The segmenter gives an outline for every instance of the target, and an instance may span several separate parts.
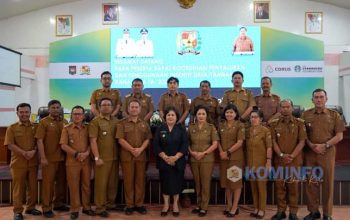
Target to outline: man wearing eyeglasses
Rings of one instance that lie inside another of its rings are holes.
[[[96,214],[91,210],[90,199],[90,186],[91,166],[89,154],[90,153],[90,149],[88,133],[88,127],[83,123],[85,109],[81,106],[73,106],[71,116],[72,122],[63,128],[60,141],[61,147],[66,153],[66,166],[67,180],[70,194],[71,216],[71,220],[77,219],[79,215],[80,201],[80,190],[82,197],[83,213],[90,216],[94,216]]]
[[[100,100],[99,105],[99,115],[92,120],[89,125],[89,135],[92,153],[93,153],[95,164],[95,190],[94,199],[96,207],[96,214],[102,217],[109,217],[107,210],[115,209],[115,202],[118,186],[119,169],[118,152],[115,138],[117,119],[112,116],[113,108],[113,103],[111,99],[105,97]]]
[[[102,88],[100,89],[95,90],[92,94],[90,100],[91,110],[95,117],[99,115],[100,111],[98,104],[101,99],[107,97],[105,98],[109,98],[112,102],[113,106],[112,114],[111,115],[115,117],[118,113],[120,109],[121,105],[121,99],[119,90],[111,88],[112,80],[112,75],[109,71],[104,71],[101,75],[101,77],[100,81],[102,85]]]

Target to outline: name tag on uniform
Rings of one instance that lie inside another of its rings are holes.
[[[104,136],[108,135],[107,134],[107,131],[103,131],[102,134]]]

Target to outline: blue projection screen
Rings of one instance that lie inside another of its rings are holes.
[[[244,87],[260,87],[260,68],[261,64],[260,51],[261,42],[260,37],[260,27],[252,26],[246,26],[246,36],[251,39],[253,46],[252,51],[234,51],[233,46],[240,34],[241,27],[229,26],[231,27],[163,27],[129,28],[113,28],[111,31],[111,71],[113,75],[113,82],[112,87],[121,89],[130,87],[132,78],[141,78],[146,88],[166,88],[166,81],[171,75],[179,78],[181,88],[198,88],[199,82],[203,80],[209,80],[213,88],[232,88],[231,78],[232,72],[238,70],[244,72]]]

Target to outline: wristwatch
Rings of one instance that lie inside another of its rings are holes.
[[[279,155],[281,157],[285,156],[283,155],[285,154],[281,152]]]
[[[326,149],[328,149],[332,147],[332,144],[326,143],[325,144]]]
[[[97,161],[99,160],[99,157],[95,157],[94,160]]]

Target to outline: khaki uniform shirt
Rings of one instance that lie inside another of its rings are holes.
[[[31,122],[25,123],[20,122],[16,122],[8,127],[6,131],[5,139],[4,144],[6,146],[10,144],[13,144],[17,146],[21,149],[25,151],[30,151],[36,149],[36,145],[35,134],[37,126]],[[10,168],[24,168],[33,167],[37,166],[38,162],[37,153],[29,160],[25,159],[22,155],[20,155],[13,151],[11,151],[11,159]]]
[[[140,148],[143,142],[148,139],[151,139],[152,137],[151,131],[149,125],[144,121],[140,119],[137,120],[137,122],[133,122],[130,118],[125,118],[118,123],[117,128],[116,138],[118,139],[121,138],[125,139],[132,147],[136,148]],[[130,152],[123,148],[121,148],[121,154],[120,158],[122,162],[132,161],[133,160],[146,161],[146,153],[145,149],[137,158],[134,158],[134,157]]]
[[[60,144],[64,144],[67,145],[79,153],[86,152],[89,146],[89,142],[88,129],[87,125],[83,124],[81,128],[80,128],[72,123],[70,123],[63,128],[60,141]],[[79,165],[88,163],[91,157],[87,157],[83,162],[79,161],[73,156],[69,154],[67,154],[66,161],[66,165],[69,166],[79,166]]]
[[[237,107],[240,114],[241,115],[249,108],[247,107],[252,107],[256,105],[253,94],[250,90],[242,89],[238,92],[232,89],[225,91],[224,96],[222,102],[222,107],[224,108],[229,104],[233,104]]]
[[[261,166],[265,167],[266,163],[267,153],[267,149],[272,147],[272,142],[270,130],[268,128],[261,125],[257,125],[259,126],[252,126],[247,130],[246,135],[247,157],[247,165],[252,168],[256,168]]]
[[[263,120],[264,122],[268,122],[269,120],[273,119],[272,116],[279,112],[280,106],[280,98],[278,95],[272,94],[265,96],[262,94],[260,95],[255,97],[255,101],[258,108],[263,114]]]
[[[138,97],[134,95],[132,93],[127,95],[126,95],[124,100],[123,102],[122,109],[123,113],[127,113],[128,106],[131,100],[137,99],[141,104],[141,112],[139,116],[142,120],[143,120],[146,115],[150,112],[153,112],[154,110],[154,104],[151,95],[147,94],[140,94],[142,95]]]
[[[99,103],[102,98],[108,98],[112,100],[112,105],[113,103],[114,109],[119,103],[121,106],[121,101],[120,94],[119,90],[115,89],[108,89],[102,88],[104,89],[98,89],[93,92],[90,99],[90,105],[93,104],[97,105],[96,106],[96,109],[99,110]]]
[[[190,109],[190,114],[194,117],[195,117],[194,113],[197,106],[202,105],[208,108],[209,112],[207,119],[208,122],[212,124],[217,125],[218,123],[218,118],[220,114],[220,108],[218,100],[215,97],[211,96],[209,98],[205,98],[200,96],[198,96],[191,102]]]
[[[338,112],[325,108],[320,114],[316,112],[315,108],[313,108],[308,110],[303,113],[301,118],[305,120],[305,122],[308,138],[312,143],[317,144],[321,144],[325,143],[336,135],[336,133],[345,131],[345,123],[341,118]]]
[[[300,141],[304,141],[307,137],[304,122],[302,119],[299,119],[292,116],[288,118],[281,116],[279,118],[272,120],[270,124],[272,140],[276,141],[282,153],[291,154],[295,149],[297,145]],[[299,163],[302,163],[303,157],[301,151],[294,160]],[[276,158],[279,163],[283,162],[277,154]]]
[[[226,151],[234,145],[239,140],[244,140],[245,138],[245,128],[244,124],[240,123],[239,121],[235,121],[232,127],[227,125],[229,124],[225,121],[219,124],[218,132],[220,137],[221,146],[224,152],[225,151]],[[243,160],[244,158],[243,149],[241,146],[239,149],[231,153],[229,160]]]
[[[183,93],[178,92],[173,96],[169,93],[168,92],[161,95],[160,100],[158,106],[159,111],[164,111],[167,107],[172,106],[177,110],[181,118],[182,115],[185,111],[190,109],[190,107],[187,96]]]
[[[200,129],[199,130],[198,124],[190,124],[188,131],[190,143],[191,150],[197,152],[203,152],[209,148],[212,145],[213,141],[218,141],[219,137],[216,129],[214,125],[213,124],[205,123],[205,125]],[[191,157],[191,162],[214,162],[215,159],[214,152],[210,153],[205,156],[199,161],[198,161]]]
[[[44,148],[46,159],[50,162],[52,162],[63,161],[65,157],[64,152],[61,148],[60,144],[59,144],[62,131],[63,128],[65,124],[68,124],[67,120],[61,118],[55,119],[49,115],[41,120],[39,123],[36,133],[35,137],[38,139],[42,139],[43,140]]]
[[[102,116],[97,116],[99,117],[96,117],[90,122],[89,127],[89,137],[92,138],[97,138],[97,144],[99,155],[99,156],[102,160],[107,161],[117,160],[118,156],[117,144],[116,143],[115,136],[117,123],[117,119],[111,116],[111,118],[109,119]]]

